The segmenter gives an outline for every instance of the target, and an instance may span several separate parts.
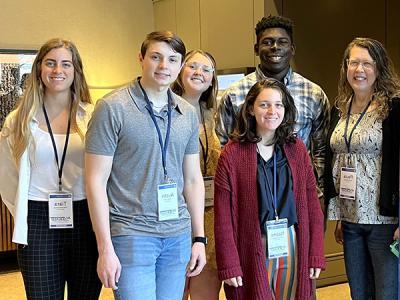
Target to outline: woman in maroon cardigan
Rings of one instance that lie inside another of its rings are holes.
[[[317,278],[325,265],[323,249],[323,216],[317,196],[315,177],[305,145],[293,133],[296,111],[293,99],[283,84],[273,79],[267,79],[254,85],[249,92],[239,114],[236,128],[229,143],[225,146],[220,158],[215,177],[215,230],[217,265],[219,278],[224,281],[225,293],[228,299],[297,299],[302,300],[311,298],[311,279]]]

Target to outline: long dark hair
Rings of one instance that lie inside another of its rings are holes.
[[[270,78],[256,83],[249,91],[239,113],[235,129],[230,137],[233,140],[242,143],[256,143],[261,141],[261,137],[257,135],[257,130],[256,132],[257,125],[255,117],[252,113],[255,101],[259,94],[265,89],[276,89],[282,94],[282,100],[285,110],[284,117],[280,126],[276,129],[273,142],[282,145],[286,143],[295,143],[294,127],[297,111],[292,97],[285,86],[280,81]]]

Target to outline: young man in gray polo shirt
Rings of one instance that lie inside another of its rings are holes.
[[[200,273],[205,264],[205,244],[203,220],[204,196],[204,186],[199,164],[198,143],[198,121],[195,110],[181,98],[171,92],[169,86],[178,76],[186,50],[180,38],[168,31],[150,33],[142,45],[139,58],[143,75],[127,86],[110,93],[97,103],[86,137],[86,185],[91,217],[99,251],[98,274],[104,286],[113,288],[116,299],[182,299],[185,276],[194,276]],[[192,246],[191,228],[196,239]]]

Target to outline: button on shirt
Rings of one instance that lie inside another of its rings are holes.
[[[157,132],[146,106],[147,104],[137,79],[128,86],[115,91],[98,101],[89,126],[86,138],[86,152],[99,155],[113,156],[113,165],[107,185],[107,194],[109,199],[111,231],[112,236],[123,235],[140,235],[164,237],[177,235],[191,230],[190,217],[183,194],[183,160],[185,155],[199,153],[198,119],[194,107],[173,93],[173,103],[170,138],[167,154],[167,164],[168,176],[177,184],[179,216],[179,220],[158,221],[157,198],[157,185],[163,182],[164,177],[161,153]],[[164,141],[168,122],[167,105],[159,112],[154,112]]]

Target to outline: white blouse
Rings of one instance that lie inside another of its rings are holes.
[[[48,201],[48,193],[58,191],[58,170],[50,134],[42,129],[38,128],[33,135],[35,143],[35,149],[30,154],[31,173],[28,197],[29,200],[44,201]],[[78,133],[71,133],[69,139],[62,175],[62,187],[64,191],[72,192],[74,201],[81,200],[86,198],[84,172],[84,142],[81,138]],[[54,138],[57,148],[59,165],[61,165],[62,156],[66,137],[66,134],[54,134]]]

